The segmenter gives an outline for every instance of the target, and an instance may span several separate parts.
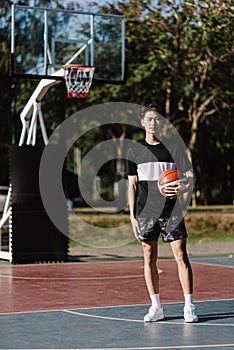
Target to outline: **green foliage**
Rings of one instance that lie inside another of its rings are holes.
[[[233,180],[227,182],[226,178],[231,174],[233,179],[234,166],[231,160],[230,149],[233,153],[232,132],[233,118],[231,114],[233,110],[233,88],[234,83],[233,66],[233,55],[234,9],[231,1],[179,1],[175,2],[167,1],[137,1],[131,0],[127,2],[119,2],[118,9],[110,6],[109,11],[126,15],[126,20],[128,45],[127,46],[128,72],[129,78],[125,87],[120,89],[119,96],[121,100],[143,104],[155,102],[159,105],[164,115],[168,117],[182,135],[191,154],[197,178],[197,188],[201,193],[200,199],[205,203],[214,202],[215,200],[232,202],[233,192]],[[210,165],[217,163],[217,156],[220,161],[219,175],[214,177]],[[228,176],[226,172],[227,162],[231,168]],[[220,149],[226,149],[221,156]],[[220,189],[215,192],[214,188]],[[204,150],[202,145],[206,145]]]

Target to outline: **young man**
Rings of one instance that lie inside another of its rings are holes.
[[[180,152],[179,148],[176,144],[170,149],[174,150],[170,153],[165,145],[168,141],[162,142],[160,135],[162,124],[162,118],[153,104],[147,107],[143,107],[140,114],[141,120],[141,124],[145,130],[145,139],[137,143],[129,150],[128,162],[129,197],[130,217],[133,231],[137,239],[142,244],[144,259],[144,272],[146,284],[152,303],[148,313],[144,318],[144,322],[151,322],[160,320],[164,318],[164,313],[160,302],[159,285],[159,279],[157,267],[158,249],[157,243],[160,232],[164,242],[169,242],[177,263],[180,282],[185,297],[184,314],[185,322],[198,322],[195,306],[193,304],[193,277],[191,267],[186,249],[186,244],[187,234],[178,198],[181,193],[187,191],[191,188],[193,181],[193,174],[191,165],[186,156],[182,154],[177,154]],[[177,168],[187,179],[187,183],[178,183],[175,187],[167,188],[165,197],[160,193],[157,184],[159,176],[163,171]]]

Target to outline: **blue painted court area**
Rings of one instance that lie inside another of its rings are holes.
[[[190,258],[191,263],[192,262],[196,262],[204,264],[209,264],[215,266],[213,265],[229,266],[234,267],[234,257],[232,256],[228,257],[208,257],[200,258],[202,257],[196,258]]]
[[[141,318],[147,311],[149,305],[124,306],[86,309],[67,310],[5,314],[1,316],[1,338],[0,343],[1,349],[143,349],[234,349],[234,299],[230,300],[196,302],[199,316],[199,323],[193,324],[185,324],[182,316],[183,308],[183,303],[164,304],[165,320],[154,323],[144,323]]]

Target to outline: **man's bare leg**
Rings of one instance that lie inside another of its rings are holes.
[[[185,322],[197,322],[198,320],[195,307],[193,304],[193,275],[191,266],[189,260],[186,247],[186,239],[180,239],[182,240],[177,240],[170,243],[175,259],[177,263],[180,282],[184,293],[185,301],[184,314]]]
[[[170,243],[174,256],[178,266],[178,270],[180,282],[183,290],[184,294],[192,294],[193,292],[193,275],[186,248],[186,239],[180,239],[182,240],[177,240]]]
[[[146,322],[154,322],[160,320],[164,318],[163,309],[161,306],[159,292],[159,277],[157,267],[158,247],[156,241],[152,241],[150,242],[143,242],[142,245],[144,256],[144,271],[145,279],[148,291],[149,292],[152,304],[147,315],[145,315],[144,320]]]
[[[147,288],[150,295],[157,294],[159,293],[159,279],[157,267],[157,263],[158,251],[157,243],[156,241],[152,241],[150,242],[142,242],[142,245],[144,257],[144,274]]]

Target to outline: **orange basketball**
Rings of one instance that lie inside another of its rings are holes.
[[[174,187],[178,180],[179,182],[182,180],[179,180],[180,176],[179,171],[174,169],[170,169],[172,170],[167,170],[163,172],[160,176],[158,180],[158,187],[160,192],[163,196],[167,196],[165,190],[167,186]]]
[[[178,180],[180,176],[178,170],[173,169],[171,170],[167,170],[163,172],[160,176],[158,180],[159,185],[163,185],[168,184],[171,182]]]

